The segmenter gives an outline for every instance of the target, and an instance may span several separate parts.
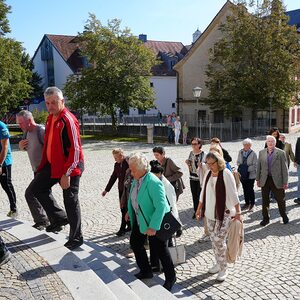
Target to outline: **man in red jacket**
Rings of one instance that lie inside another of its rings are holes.
[[[45,230],[55,232],[61,230],[61,226],[65,225],[69,222],[70,228],[69,239],[64,246],[72,250],[82,245],[83,239],[81,229],[81,215],[78,197],[80,178],[84,168],[84,161],[80,138],[79,122],[76,118],[65,106],[62,91],[55,87],[48,87],[44,93],[45,103],[50,114],[47,119],[46,124],[45,136],[42,159],[37,171],[37,175],[31,183],[30,188],[45,210],[51,223]],[[59,207],[53,196],[49,191],[55,183],[59,183],[63,191],[64,204],[66,212]]]

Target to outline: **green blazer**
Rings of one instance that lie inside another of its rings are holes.
[[[145,177],[139,190],[137,198],[137,201],[142,210],[147,221],[149,225],[148,227],[143,216],[139,210],[138,215],[138,222],[140,231],[143,235],[149,227],[155,230],[159,230],[161,225],[162,220],[165,214],[171,210],[167,201],[163,184],[160,179],[153,174],[148,172]],[[136,185],[137,181],[134,180],[131,187],[128,204],[128,213],[130,217],[131,226],[136,218],[136,217],[131,201],[131,197],[132,191]]]

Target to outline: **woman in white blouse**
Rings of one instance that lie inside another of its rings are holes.
[[[231,220],[234,219],[241,221],[241,210],[234,178],[232,172],[226,168],[225,162],[222,156],[216,152],[209,152],[206,157],[206,163],[210,171],[206,173],[203,179],[203,186],[197,211],[196,212],[196,217],[199,221],[204,216],[206,217],[212,245],[216,260],[216,264],[207,271],[212,274],[218,273],[217,281],[224,281],[227,276],[226,246],[226,240]]]

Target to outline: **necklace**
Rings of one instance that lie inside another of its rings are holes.
[[[215,177],[219,176],[218,175],[218,172],[212,172],[212,176]]]

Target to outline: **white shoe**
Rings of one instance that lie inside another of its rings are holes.
[[[213,274],[220,272],[220,266],[217,264],[216,264],[208,270],[208,273]]]
[[[205,235],[205,234],[199,239],[199,243],[204,242],[206,242],[210,240],[210,236],[209,235]]]
[[[216,279],[218,281],[223,282],[227,277],[228,273],[226,269],[221,271],[220,271]]]

